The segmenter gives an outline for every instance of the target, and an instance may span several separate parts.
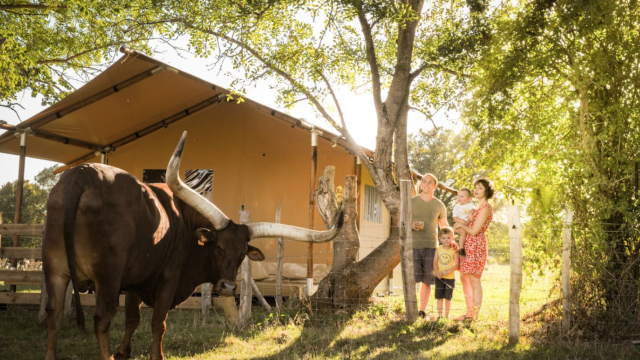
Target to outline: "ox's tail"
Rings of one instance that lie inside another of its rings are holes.
[[[84,313],[81,306],[76,268],[76,263],[74,249],[74,234],[76,218],[79,205],[80,198],[84,192],[83,181],[79,181],[78,177],[81,177],[82,172],[77,172],[75,179],[67,184],[64,189],[63,204],[64,211],[63,230],[65,247],[67,258],[74,294],[74,299],[76,310],[76,323],[83,333],[86,333]]]

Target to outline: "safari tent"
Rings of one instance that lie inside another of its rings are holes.
[[[358,164],[348,144],[335,134],[248,99],[242,102],[228,101],[229,91],[143,54],[124,49],[124,55],[98,76],[64,99],[15,127],[4,125],[5,132],[0,135],[0,153],[21,154],[21,140],[27,156],[66,164],[63,170],[84,162],[104,162],[128,171],[141,180],[155,181],[166,165],[183,131],[187,131],[188,135],[181,172],[191,169],[206,170],[213,175],[210,197],[215,204],[236,222],[241,208],[249,211],[251,222],[274,221],[279,208],[282,223],[309,228],[312,135],[317,137],[317,174],[314,187],[325,166],[334,165],[336,170],[335,184],[342,185],[346,175],[359,174],[359,230],[361,237],[360,258],[364,257],[389,235],[390,218],[365,167]],[[284,267],[283,276],[290,292],[306,283],[308,244],[285,241]],[[266,254],[266,261],[253,264],[253,277],[265,295],[273,295],[278,242],[265,239],[252,241]],[[330,269],[333,255],[331,243],[314,245],[313,276],[316,284]],[[324,230],[324,224],[315,210],[314,228]],[[375,293],[388,292],[388,281],[383,281]],[[366,155],[373,156],[370,150],[365,150]]]

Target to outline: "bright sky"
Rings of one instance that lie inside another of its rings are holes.
[[[346,89],[336,89],[349,131],[359,144],[372,149],[375,149],[376,124],[375,111],[371,94],[356,95]],[[174,50],[165,48],[165,52],[154,55],[154,57],[174,67],[187,72],[228,89],[233,78],[225,75],[229,73],[234,73],[230,66],[225,66],[221,72],[217,69],[209,70],[212,60],[196,58],[187,54],[177,55]],[[247,89],[247,97],[268,106],[284,112],[284,110],[275,104],[276,92],[269,88],[270,83],[265,81]],[[18,156],[0,153],[0,185],[17,179],[19,162]],[[330,125],[322,119],[317,118],[312,108],[305,102],[300,102],[291,110],[286,112],[291,115],[330,130]],[[46,108],[40,105],[40,100],[31,98],[30,94],[24,94],[17,100],[25,109],[17,109],[21,119],[25,121]],[[56,163],[38,159],[29,158],[28,141],[27,137],[27,156],[25,170],[25,179],[31,179],[45,167],[51,166]],[[422,114],[412,111],[409,115],[409,132],[416,132],[422,128],[429,129],[433,128],[433,124]],[[434,119],[437,127],[454,128],[459,128],[458,114],[450,114],[438,113]],[[13,111],[0,107],[0,120],[6,120],[9,124],[16,125],[21,121]],[[163,50],[162,45],[157,48]]]

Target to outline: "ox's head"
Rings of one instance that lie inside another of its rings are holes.
[[[234,295],[236,287],[235,280],[238,269],[246,255],[253,261],[260,261],[265,258],[262,252],[249,244],[250,239],[261,238],[285,238],[291,240],[314,243],[328,242],[337,236],[343,226],[344,216],[341,211],[332,228],[326,231],[315,231],[298,227],[274,223],[268,223],[236,224],[213,204],[183,183],[178,174],[186,137],[185,131],[169,163],[166,174],[167,183],[174,194],[191,206],[210,221],[215,230],[201,229],[195,232],[198,240],[208,246],[214,246],[212,264],[214,274],[219,274],[214,291],[224,295]]]
[[[257,261],[262,261],[265,257],[261,250],[249,244],[250,238],[249,230],[247,226],[236,224],[230,220],[224,229],[211,231],[205,228],[198,229],[195,233],[199,243],[204,246],[210,247],[209,254],[211,254],[210,263],[212,274],[214,274],[214,291],[219,294],[224,295],[233,295],[237,287],[234,281],[237,275],[237,271],[246,255],[250,260]]]

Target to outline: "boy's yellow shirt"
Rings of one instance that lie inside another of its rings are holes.
[[[450,269],[455,267],[455,260],[456,252],[454,248],[450,246],[448,249],[444,248],[442,245],[437,248],[435,256],[437,257],[437,264],[438,272],[445,272],[450,270]],[[441,278],[448,279],[455,279],[455,274],[456,273],[452,272],[446,275]]]

